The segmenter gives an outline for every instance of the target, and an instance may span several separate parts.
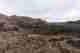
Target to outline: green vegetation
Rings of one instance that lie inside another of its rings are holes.
[[[51,32],[64,32],[64,27],[62,26],[50,25],[52,26],[48,26],[48,30]]]

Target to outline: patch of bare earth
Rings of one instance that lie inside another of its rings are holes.
[[[49,34],[51,35],[48,34],[47,36],[46,32],[44,35],[44,33],[40,34],[42,33],[38,34],[40,33],[35,34],[37,33],[33,33],[19,32],[0,32],[0,53],[72,53],[70,52],[74,53],[78,53],[74,50],[76,49],[72,50],[71,48],[65,48],[64,45],[64,34],[63,33],[59,33]]]

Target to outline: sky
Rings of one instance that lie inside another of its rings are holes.
[[[0,0],[0,13],[2,13],[9,16],[10,15],[16,14],[16,1],[14,0]]]
[[[80,0],[0,0],[0,12],[5,14],[9,16],[12,15],[17,14],[15,15],[25,16],[29,16],[37,18],[38,17],[43,19],[47,19],[48,22],[63,22],[72,20],[76,20],[80,19]],[[47,18],[42,18],[45,17]]]
[[[60,1],[56,0],[56,1],[53,0],[50,4],[50,8],[51,10],[49,12],[48,21],[51,22],[59,22],[72,21],[80,19],[80,0],[58,0]]]

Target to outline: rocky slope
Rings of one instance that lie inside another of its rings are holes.
[[[48,30],[48,26],[47,22],[40,19],[34,19],[30,17],[18,16],[14,16],[16,15],[12,16],[0,16],[0,31],[20,31],[24,32],[22,31],[31,32],[41,32],[48,31],[47,28]]]
[[[30,17],[19,16],[15,16],[18,17],[16,19],[16,23],[18,27],[18,28],[22,29],[22,31],[37,32],[44,32],[48,31],[48,23],[47,22],[40,19],[34,19]]]
[[[23,32],[25,33],[19,32],[0,32],[0,53],[63,53],[64,52],[62,47],[62,49],[58,47],[61,47],[60,44],[61,46],[60,42],[64,39],[62,38],[61,40],[61,37],[57,37],[54,35],[49,36],[37,34],[31,33],[33,34],[29,33],[27,33]],[[60,45],[57,45],[58,44]]]
[[[38,34],[34,33],[20,32],[15,32],[17,31],[13,32],[15,31],[11,32],[0,32],[0,53],[80,53],[80,49],[76,47],[66,47],[65,43],[64,39],[65,41],[64,34],[65,33],[53,33],[52,35],[52,33],[49,35],[50,34],[46,35],[48,33],[44,34],[46,33],[41,34],[37,33]]]

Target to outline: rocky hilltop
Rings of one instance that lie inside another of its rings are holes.
[[[16,21],[17,26],[18,24],[18,29],[19,27],[21,31],[27,31],[34,32],[32,31],[37,32],[44,32],[48,31],[48,23],[46,21],[39,19],[34,19],[30,17],[26,17],[22,16],[21,18],[21,16],[17,16]]]
[[[18,16],[14,15],[15,16],[0,16],[0,31],[20,31],[33,32],[33,31],[36,32],[40,32],[43,31],[41,32],[48,31],[47,29],[47,25],[48,25],[46,21],[39,19],[34,19],[31,17]]]

